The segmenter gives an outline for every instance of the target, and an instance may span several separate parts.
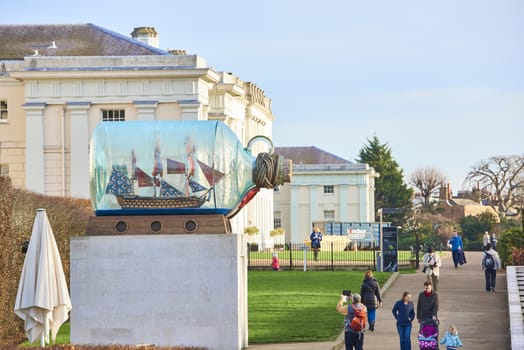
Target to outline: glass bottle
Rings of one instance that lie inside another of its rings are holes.
[[[219,214],[232,217],[262,188],[273,188],[291,180],[291,162],[278,155],[272,154],[272,142],[264,136],[254,137],[245,149],[231,129],[221,122],[215,121],[130,121],[126,122],[102,122],[95,127],[90,146],[90,187],[92,204],[96,215],[203,214]],[[249,148],[258,140],[268,142],[271,148],[269,153],[261,153],[254,157]]]

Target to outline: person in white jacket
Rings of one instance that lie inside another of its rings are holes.
[[[439,279],[439,269],[442,264],[441,261],[440,256],[434,252],[434,247],[430,246],[427,253],[423,257],[423,271],[427,278],[427,281],[432,283],[433,291],[437,292]]]
[[[493,249],[489,243],[486,246],[485,250],[482,254],[481,262],[481,266],[485,273],[485,288],[487,292],[495,292],[496,280],[496,274],[497,270],[501,268],[501,262],[498,253]]]

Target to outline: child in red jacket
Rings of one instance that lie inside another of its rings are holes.
[[[273,253],[272,256],[272,261],[271,265],[274,271],[279,271],[279,261],[277,253]]]

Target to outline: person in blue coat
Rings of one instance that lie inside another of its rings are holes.
[[[411,338],[412,322],[415,317],[414,305],[411,299],[411,293],[406,291],[403,294],[401,299],[397,301],[393,307],[392,312],[397,322],[397,329],[400,339],[400,350],[411,350]]]
[[[457,231],[453,231],[453,236],[448,242],[451,246],[452,256],[455,268],[458,266],[461,252],[463,253],[463,249],[464,249],[462,240],[461,236],[458,235]]]
[[[322,239],[322,234],[320,231],[319,227],[315,227],[313,231],[310,235],[311,245],[312,250],[313,248],[314,256],[314,260],[317,261],[318,259],[318,253],[321,247],[320,241],[321,243]]]

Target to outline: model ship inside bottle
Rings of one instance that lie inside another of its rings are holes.
[[[110,122],[100,123],[94,131],[91,143],[91,196],[96,215],[185,214],[189,213],[230,215],[234,213],[262,187],[274,187],[289,181],[291,165],[280,156],[269,153],[258,155],[257,159],[241,143],[233,132],[224,123],[211,121],[138,121],[136,122]]]

